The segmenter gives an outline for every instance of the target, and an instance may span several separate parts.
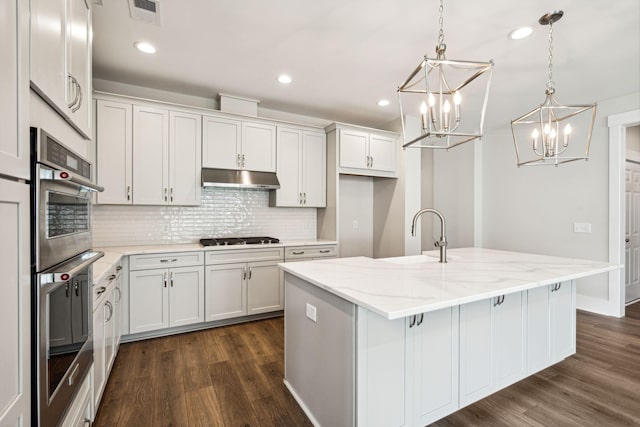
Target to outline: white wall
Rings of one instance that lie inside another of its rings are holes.
[[[339,228],[340,257],[363,256],[373,257],[373,237],[374,223],[373,218],[374,192],[373,178],[347,175],[340,175],[339,182]]]
[[[502,129],[486,132],[482,145],[482,239],[480,244],[484,247],[604,261],[608,259],[608,143],[607,116],[640,108],[640,94],[635,93],[627,96],[599,102],[592,138],[590,158],[589,162],[576,162],[559,166],[517,167],[512,138],[508,124]],[[578,303],[580,308],[580,296],[597,299],[608,300],[608,275],[599,275],[577,281]],[[573,233],[574,222],[591,223],[592,233]]]

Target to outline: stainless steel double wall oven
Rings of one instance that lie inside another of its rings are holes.
[[[92,250],[91,210],[92,206],[92,193],[103,189],[91,182],[91,164],[41,129],[31,128],[32,166],[31,194],[32,218],[32,275],[33,291],[32,295],[33,335],[33,424],[46,427],[59,425],[76,393],[89,371],[93,358],[92,321],[92,264],[104,254]]]

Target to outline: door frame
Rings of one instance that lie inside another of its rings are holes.
[[[640,109],[608,116],[609,142],[609,263],[624,264],[625,214],[625,171],[626,149],[626,128],[640,124]],[[617,269],[609,272],[609,295],[607,312],[612,316],[623,317],[625,313],[625,287],[623,270]]]

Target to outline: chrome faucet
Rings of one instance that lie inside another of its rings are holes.
[[[434,214],[440,218],[441,224],[441,233],[440,240],[435,242],[435,246],[439,248],[440,252],[440,263],[446,263],[446,248],[448,244],[446,237],[446,226],[444,217],[438,210],[430,208],[426,208],[417,212],[414,216],[412,221],[411,234],[413,236],[415,236],[415,231],[417,220],[422,214],[429,212]]]

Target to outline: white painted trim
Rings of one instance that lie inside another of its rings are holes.
[[[607,121],[609,129],[609,263],[624,264],[624,234],[625,214],[624,210],[626,138],[626,127],[640,124],[640,110],[633,110],[627,112],[608,116]],[[603,308],[601,303],[593,301],[597,299],[586,297],[580,297],[578,306],[587,310],[618,317],[623,317],[625,312],[624,277],[622,270],[618,269],[609,272],[609,290],[608,301]]]
[[[303,401],[297,393],[291,384],[285,379],[283,381],[285,385],[293,397],[307,416],[314,427],[321,427],[321,425],[314,417],[310,410]]]
[[[608,316],[612,315],[610,306],[609,301],[604,299],[578,294],[576,296],[576,307],[578,310],[582,310],[594,313]],[[619,272],[621,270],[615,270]]]
[[[476,140],[473,142],[474,146],[474,200],[474,247],[483,247],[483,167],[483,149],[484,149],[482,140]]]

